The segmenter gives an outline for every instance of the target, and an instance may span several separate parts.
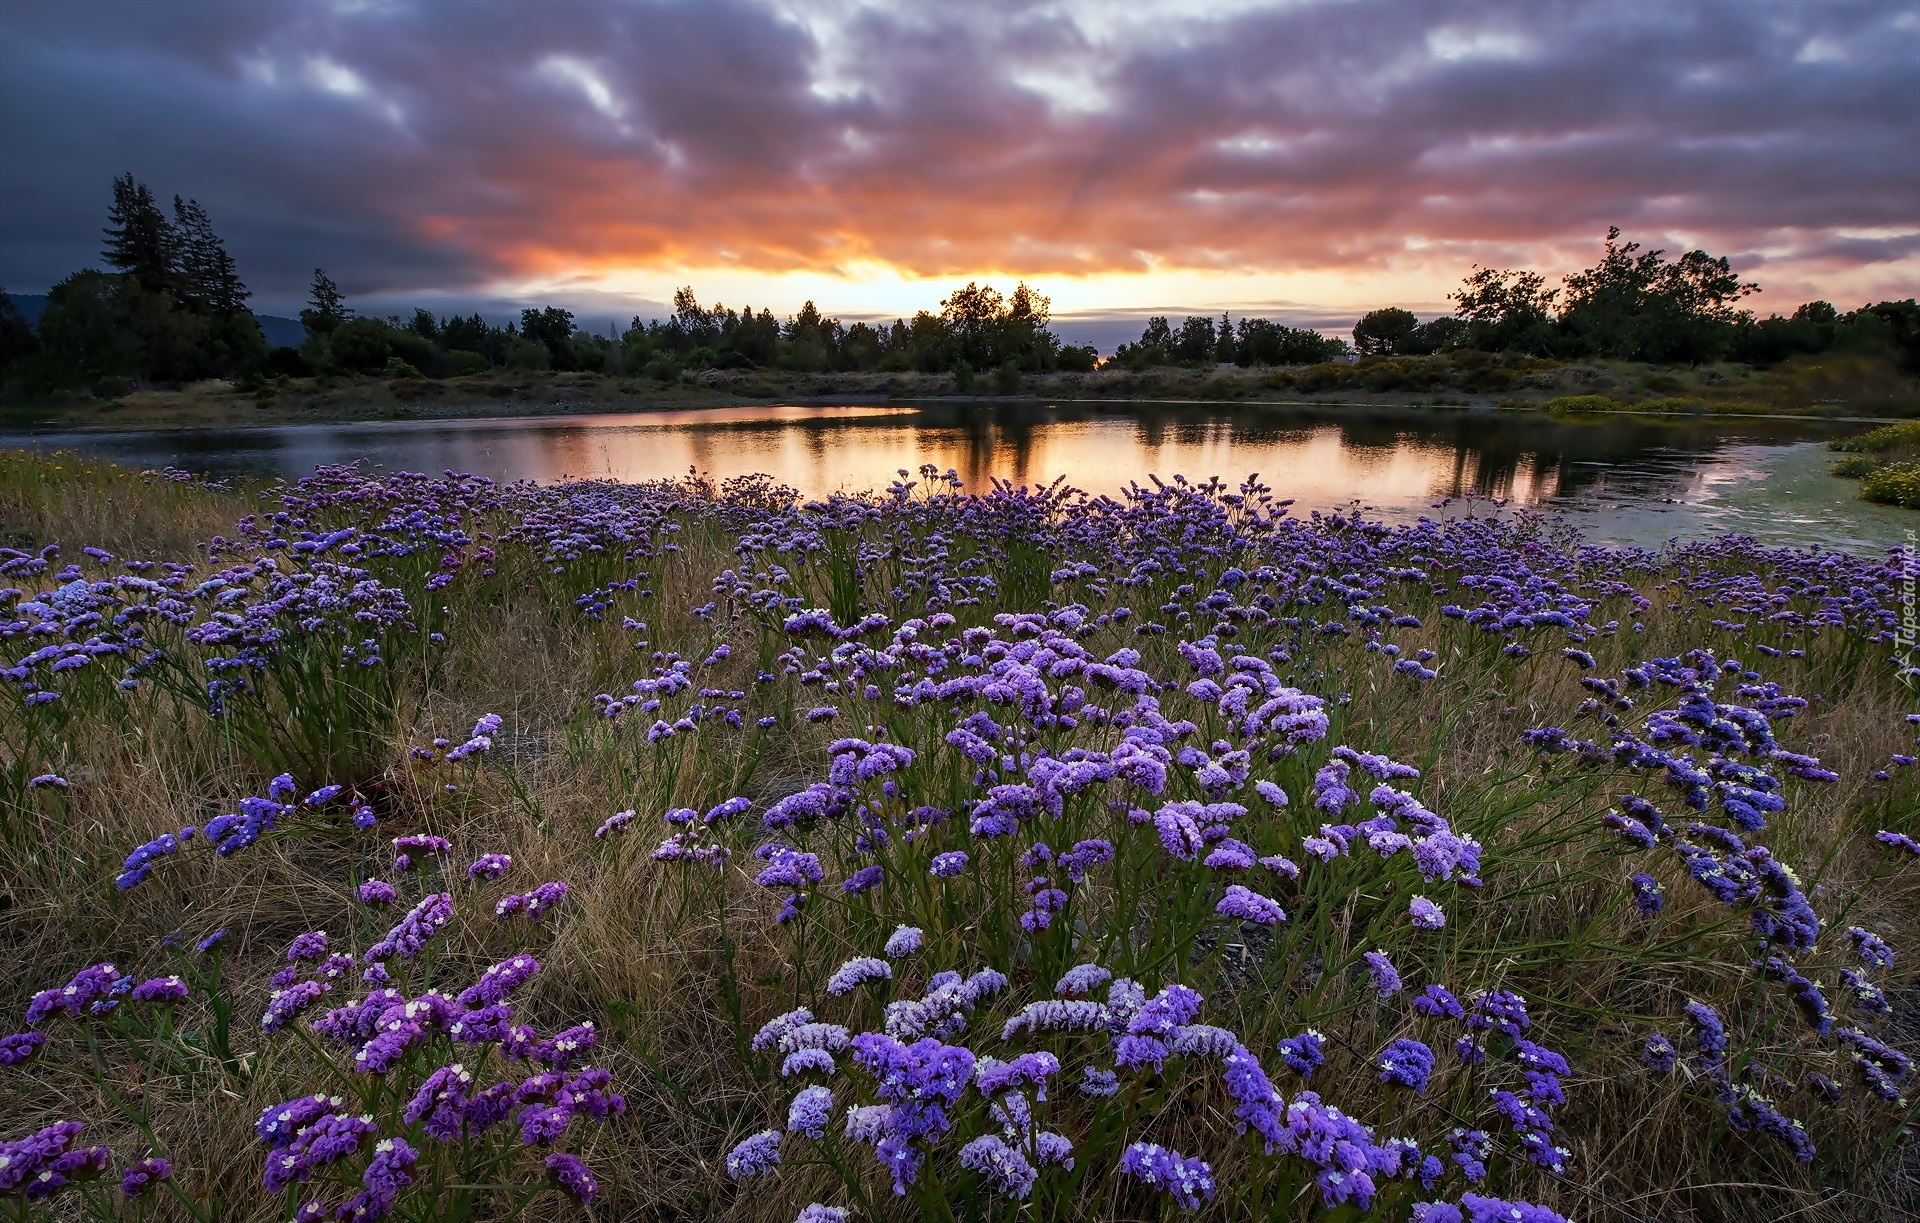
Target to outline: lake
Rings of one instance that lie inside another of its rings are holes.
[[[1855,482],[1831,477],[1825,441],[1862,426],[1829,422],[1601,416],[1571,420],[1519,412],[1323,406],[971,403],[919,405],[745,407],[576,416],[501,417],[206,430],[53,431],[0,433],[0,445],[82,449],[137,468],[170,465],[219,474],[303,475],[316,465],[361,461],[374,468],[481,473],[501,480],[605,477],[633,481],[703,472],[716,478],[763,471],[809,495],[883,488],[899,471],[928,463],[956,471],[969,489],[983,490],[995,479],[1031,486],[1061,478],[1090,493],[1116,493],[1151,474],[1238,482],[1252,472],[1303,511],[1356,507],[1391,521],[1435,512],[1436,503],[1474,493],[1562,515],[1595,539],[1646,545],[1736,531],[1772,542],[1877,551],[1906,541],[1920,514],[1858,502]]]

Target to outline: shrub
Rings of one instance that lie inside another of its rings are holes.
[[[1920,449],[1920,421],[1907,421],[1880,427],[1849,437],[1832,440],[1827,445],[1832,450],[1853,453],[1886,453],[1898,450]]]
[[[1612,412],[1621,410],[1622,404],[1609,396],[1594,394],[1561,396],[1548,400],[1544,406],[1547,411],[1555,413],[1585,413]]]
[[[1861,485],[1860,496],[1867,501],[1916,509],[1920,509],[1920,462],[1905,462],[1881,466],[1866,474]]]

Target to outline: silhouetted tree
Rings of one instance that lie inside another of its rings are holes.
[[[250,293],[238,275],[236,263],[215,231],[207,214],[197,200],[184,200],[177,194],[174,198],[178,297],[184,307],[219,316],[234,316],[245,312]]]
[[[344,298],[335,284],[322,269],[316,268],[311,282],[309,306],[301,311],[299,317],[310,338],[324,336],[338,328],[352,316],[352,311],[346,306]]]
[[[1460,289],[1448,296],[1456,305],[1456,314],[1468,324],[1467,339],[1472,346],[1490,351],[1516,350],[1545,351],[1552,343],[1553,306],[1559,291],[1545,288],[1545,277],[1537,272],[1475,267]]]
[[[1391,307],[1371,311],[1362,316],[1355,325],[1352,332],[1355,349],[1361,357],[1389,354],[1400,350],[1400,346],[1418,329],[1419,321],[1414,314],[1404,309]]]
[[[151,189],[128,173],[113,180],[113,201],[110,207],[103,258],[107,265],[133,277],[143,290],[153,294],[174,290],[178,253],[178,234],[162,212]]]

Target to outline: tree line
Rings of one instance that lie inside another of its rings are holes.
[[[1120,345],[1111,361],[1128,367],[1309,364],[1351,358],[1423,357],[1462,352],[1505,353],[1561,360],[1608,358],[1647,363],[1696,365],[1727,360],[1761,367],[1834,349],[1889,352],[1908,372],[1920,373],[1920,301],[1884,301],[1843,314],[1825,300],[1802,304],[1789,315],[1758,318],[1739,304],[1760,288],[1733,273],[1729,260],[1695,249],[1675,259],[1621,239],[1613,226],[1596,265],[1567,276],[1554,288],[1540,272],[1476,267],[1450,296],[1455,312],[1422,322],[1413,312],[1393,306],[1368,312],[1354,325],[1351,342],[1259,318],[1188,316],[1176,327],[1166,316],[1151,317],[1137,342]]]
[[[600,335],[580,330],[571,311],[556,307],[524,309],[516,323],[416,309],[409,318],[357,315],[325,270],[315,269],[298,347],[269,347],[247,304],[250,294],[204,207],[175,195],[170,216],[152,190],[129,174],[114,179],[102,254],[107,271],[87,268],[53,285],[37,324],[30,324],[0,289],[0,387],[30,394],[88,386],[108,395],[125,386],[225,377],[244,384],[275,376],[366,374],[394,377],[444,377],[500,369],[580,371],[676,379],[687,369],[951,372],[965,389],[980,375],[1011,391],[1026,373],[1093,370],[1099,362],[1095,348],[1067,344],[1051,329],[1050,300],[1021,282],[1010,295],[972,281],[929,310],[884,324],[828,318],[811,301],[783,320],[763,308],[702,307],[690,286],[675,291],[671,314]],[[1610,358],[1664,364],[1734,360],[1758,366],[1837,348],[1889,351],[1910,371],[1920,372],[1920,306],[1912,299],[1882,302],[1844,314],[1821,300],[1761,320],[1741,304],[1760,287],[1735,275],[1728,260],[1694,249],[1675,259],[1621,239],[1617,226],[1609,231],[1600,261],[1551,287],[1539,271],[1476,267],[1452,295],[1454,313],[1424,321],[1399,307],[1368,311],[1352,329],[1352,342],[1260,317],[1150,317],[1137,342],[1120,344],[1109,366],[1309,365],[1350,358],[1416,357],[1470,351],[1562,359]]]
[[[701,307],[691,286],[677,289],[669,317],[647,321],[635,316],[624,331],[603,336],[578,329],[572,312],[556,307],[523,310],[518,324],[491,325],[478,315],[441,317],[419,308],[409,320],[356,317],[331,279],[316,269],[309,306],[300,315],[308,334],[299,357],[314,370],[440,376],[502,368],[638,374],[669,380],[689,369],[779,369],[806,372],[867,370],[953,372],[969,383],[976,372],[1016,380],[1025,373],[1094,368],[1095,349],[1064,344],[1049,326],[1050,300],[1022,283],[1009,295],[973,282],[942,300],[938,314],[925,311],[890,324],[848,323],[823,315],[811,301],[783,321],[766,309]]]
[[[1455,313],[1422,322],[1407,309],[1389,308],[1367,312],[1353,328],[1354,351],[1361,357],[1424,356],[1460,350],[1515,353],[1558,360],[1614,359],[1656,364],[1697,365],[1726,360],[1761,367],[1834,349],[1886,352],[1910,372],[1920,373],[1920,301],[1883,301],[1843,314],[1825,300],[1801,304],[1790,315],[1759,318],[1740,304],[1760,289],[1732,271],[1729,260],[1696,249],[1669,260],[1665,251],[1620,241],[1620,229],[1611,227],[1599,261],[1550,287],[1541,272],[1476,267],[1450,297]]]

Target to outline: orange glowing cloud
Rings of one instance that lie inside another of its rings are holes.
[[[1920,23],[1893,1],[1784,11],[1710,0],[1560,6],[1493,0],[1414,8],[1396,3],[959,5],[881,11],[832,1],[686,4],[597,1],[561,6],[270,5],[70,6],[0,18],[0,106],[43,121],[11,126],[0,168],[0,273],[26,284],[88,247],[106,177],[127,167],[208,203],[265,299],[295,295],[316,263],[361,295],[527,289],[661,296],[681,277],[776,297],[842,286],[838,308],[934,300],[929,286],[984,274],[1040,278],[1067,309],[1175,304],[1437,302],[1473,261],[1563,269],[1586,261],[1608,223],[1660,246],[1705,245],[1767,283],[1771,307],[1814,296],[1910,295],[1920,258]]]

